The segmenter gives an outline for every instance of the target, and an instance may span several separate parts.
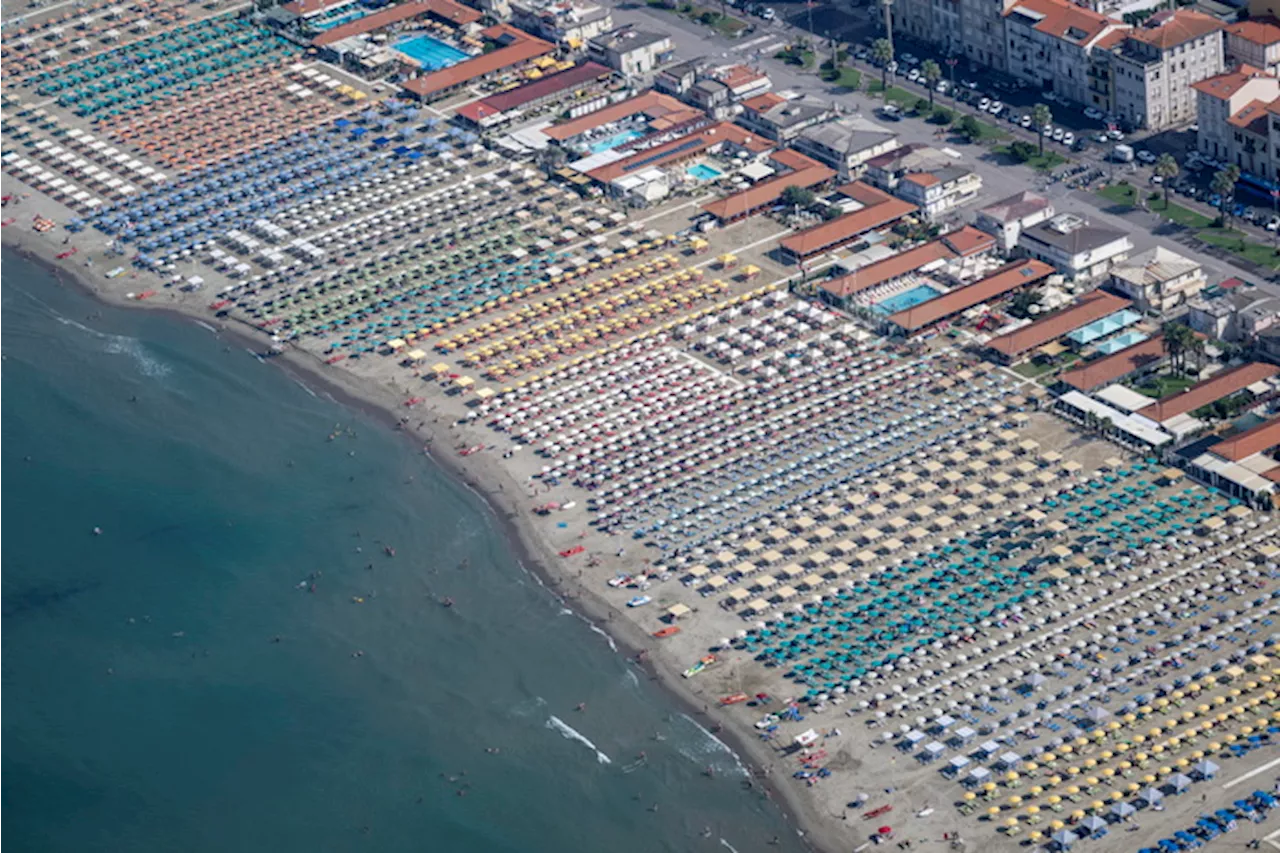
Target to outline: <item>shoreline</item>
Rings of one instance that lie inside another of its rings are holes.
[[[638,626],[626,619],[596,591],[567,571],[556,570],[554,550],[538,535],[502,483],[510,478],[497,464],[488,464],[484,453],[464,459],[433,451],[436,441],[455,438],[452,426],[432,425],[425,417],[419,426],[405,426],[392,388],[368,384],[339,368],[326,370],[316,357],[295,347],[266,359],[315,393],[323,393],[340,406],[354,409],[411,440],[450,480],[478,496],[514,553],[516,560],[564,605],[605,635],[630,665],[637,666],[673,700],[679,711],[732,752],[747,770],[752,787],[774,803],[805,846],[817,853],[833,853],[848,847],[811,798],[807,799],[774,773],[775,753],[745,732],[709,697],[702,697],[669,666],[658,665],[653,659],[663,652]],[[36,247],[5,232],[0,239],[2,246],[105,304],[123,308],[138,308],[160,312],[238,342],[256,353],[264,342],[238,320],[200,316],[188,303],[173,305],[126,300],[95,286],[84,274],[54,257],[56,247],[38,239]]]

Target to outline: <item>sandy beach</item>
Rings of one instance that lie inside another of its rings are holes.
[[[178,314],[341,402],[374,413],[485,500],[527,567],[743,760],[745,784],[774,796],[815,851],[842,851],[895,843],[901,849],[1141,849],[1197,825],[1205,811],[1239,809],[1240,798],[1273,788],[1280,701],[1275,691],[1280,533],[1272,514],[1203,487],[1165,460],[1118,443],[1056,404],[1048,386],[982,358],[973,315],[908,339],[881,335],[889,309],[870,298],[837,311],[809,281],[838,259],[824,254],[801,269],[786,262],[778,242],[817,223],[782,209],[721,218],[704,230],[704,207],[729,210],[745,184],[714,183],[761,142],[731,125],[708,125],[680,145],[736,145],[680,162],[675,191],[646,209],[630,208],[444,122],[470,92],[419,108],[224,15],[181,25],[246,45],[244,65],[228,71],[227,96],[171,112],[165,99],[136,108],[128,121],[87,122],[63,105],[6,102],[28,125],[6,124],[4,242],[109,303]],[[955,259],[961,284],[1050,268],[985,256]],[[217,109],[230,127],[226,155],[188,147],[209,134],[202,111]],[[249,105],[265,97],[292,132],[265,133]],[[598,156],[625,133],[588,132],[577,155]],[[884,204],[887,194],[859,184],[843,198],[853,206]],[[894,281],[876,299],[906,299],[923,287]]]

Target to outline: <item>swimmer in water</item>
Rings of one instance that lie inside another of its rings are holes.
[[[584,712],[586,707],[586,702],[581,702],[576,706],[575,710],[579,712]]]
[[[485,751],[489,754],[498,754],[500,751],[500,749],[496,747],[488,747]]]

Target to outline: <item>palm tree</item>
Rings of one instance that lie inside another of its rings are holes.
[[[1171,154],[1165,153],[1158,158],[1154,167],[1154,174],[1162,178],[1165,206],[1167,212],[1169,197],[1169,184],[1179,173],[1180,169],[1176,160]]]
[[[1176,371],[1185,370],[1185,353],[1193,350],[1201,343],[1189,326],[1176,322],[1166,322],[1162,328],[1164,348],[1170,359],[1170,365]]]
[[[882,38],[874,41],[872,47],[872,55],[876,62],[880,64],[882,72],[882,90],[887,90],[887,84],[888,64],[894,60],[894,51],[891,42],[887,39]]]
[[[1037,130],[1039,146],[1039,154],[1043,157],[1043,145],[1044,129],[1050,125],[1053,117],[1050,109],[1045,103],[1037,103],[1032,110],[1032,120]]]
[[[930,107],[932,111],[934,100],[934,93],[935,87],[942,74],[941,69],[937,62],[931,59],[927,59],[922,63],[921,70],[928,89]]]
[[[1224,221],[1230,221],[1230,209],[1229,202],[1233,197],[1238,176],[1233,177],[1230,170],[1223,170],[1215,173],[1210,185],[1211,191],[1219,195],[1219,205]],[[1233,170],[1236,167],[1228,167]]]

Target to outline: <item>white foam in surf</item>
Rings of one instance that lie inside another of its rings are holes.
[[[154,378],[159,378],[167,375],[171,372],[169,366],[147,354],[142,344],[138,339],[126,336],[112,335],[104,335],[107,342],[104,347],[104,351],[109,354],[127,355],[133,359],[143,375]]]
[[[634,671],[628,668],[624,673],[625,678],[633,687],[638,688],[640,684],[639,680]]]
[[[749,772],[736,752],[712,733],[703,727],[696,721],[683,712],[680,716],[689,722],[704,735],[707,740],[709,749],[703,750],[701,754],[705,755],[715,752],[722,752],[732,757],[736,769],[743,777],[750,777]],[[698,756],[690,755],[681,748],[680,753],[691,760],[699,760]]]
[[[194,320],[195,323],[205,329],[212,333],[216,336],[218,334],[218,330],[214,327],[202,321],[198,320]]]
[[[594,743],[557,717],[553,715],[546,722],[546,728],[558,731],[567,739],[578,741],[596,753],[598,763],[607,765],[612,763],[611,759],[596,747]]]
[[[720,844],[725,847],[733,853],[739,853],[726,839],[722,838],[722,836],[719,840]]]
[[[591,630],[599,634],[604,637],[610,648],[613,652],[617,653],[618,649],[614,641],[610,635],[595,624],[590,625]]]

